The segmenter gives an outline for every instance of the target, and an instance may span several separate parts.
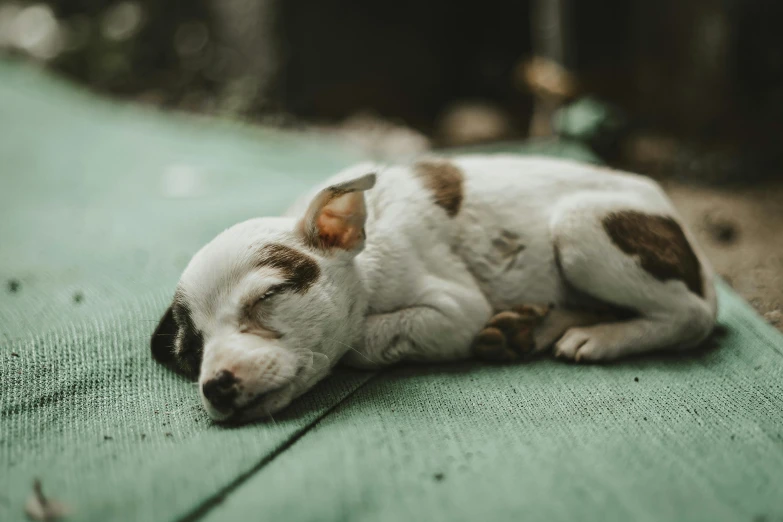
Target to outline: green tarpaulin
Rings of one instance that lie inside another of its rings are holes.
[[[99,101],[22,65],[0,62],[0,454],[0,521],[22,520],[35,477],[41,479],[44,493],[69,505],[68,521],[279,520],[406,520],[783,520],[783,339],[727,288],[720,286],[721,320],[728,332],[717,347],[685,358],[654,357],[608,366],[574,366],[546,359],[513,367],[469,364],[397,368],[377,373],[340,371],[270,422],[231,429],[212,424],[201,409],[194,385],[151,362],[147,340],[172,294],[179,274],[194,251],[225,227],[249,217],[279,212],[313,182],[358,159],[359,155],[318,139]],[[551,146],[515,149],[591,158],[577,147]]]

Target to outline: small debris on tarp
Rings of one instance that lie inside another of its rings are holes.
[[[43,494],[41,483],[39,479],[35,479],[33,485],[33,491],[29,498],[25,506],[25,512],[30,519],[38,521],[49,522],[55,521],[69,514],[70,510],[65,504],[54,499],[48,498]]]
[[[439,482],[443,480],[444,480],[445,476],[444,473],[440,473],[440,472],[433,475],[434,479]]]
[[[105,435],[103,436],[104,440],[113,440],[113,437],[109,435]]]
[[[12,293],[16,293],[20,290],[21,286],[21,282],[17,279],[9,279],[7,282],[8,291]]]
[[[173,438],[173,434],[170,432],[166,432],[165,435],[167,437]]]
[[[19,354],[15,352],[11,352],[11,356],[16,357],[20,357],[20,355]]]
[[[634,377],[634,382],[638,382],[637,383],[639,382],[639,378],[638,377]]]
[[[76,292],[75,294],[74,292],[73,299],[74,303],[78,304],[82,302],[84,299],[84,295],[80,292]]]

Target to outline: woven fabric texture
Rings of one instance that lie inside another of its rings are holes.
[[[497,367],[471,364],[399,368],[378,373],[340,371],[271,422],[230,429],[213,425],[202,412],[193,385],[151,362],[147,338],[171,296],[178,275],[194,251],[226,226],[253,216],[277,213],[309,185],[359,157],[322,140],[101,102],[18,64],[0,63],[0,284],[0,521],[24,520],[24,504],[38,477],[46,494],[69,505],[75,521],[266,520],[783,520],[783,338],[765,324],[730,290],[720,287],[721,321],[729,330],[719,347],[687,358],[653,357],[611,366],[574,366],[543,360],[520,366]],[[581,148],[558,145],[521,150],[590,158]]]
[[[760,322],[754,312],[735,296],[721,287],[721,321],[731,331],[718,348],[686,358],[653,357],[611,366],[577,366],[544,360],[521,366],[494,367],[473,365],[400,368],[377,375],[259,473],[253,476],[206,519],[210,521],[254,519],[317,521],[374,521],[423,520],[434,521],[519,520],[568,521],[783,521],[783,343],[778,332]]]

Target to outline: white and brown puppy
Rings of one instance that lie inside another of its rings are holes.
[[[379,367],[403,360],[440,361],[479,357],[506,361],[553,347],[556,356],[577,361],[605,361],[652,350],[692,348],[706,338],[715,327],[716,303],[712,271],[660,187],[647,178],[568,161],[507,156],[468,156],[451,159],[433,159],[395,168],[363,164],[340,173],[293,207],[284,217],[252,219],[229,228],[200,250],[185,269],[171,305],[152,338],[152,355],[198,379],[203,404],[213,420],[252,420],[278,411],[323,378],[338,361],[361,367]]]

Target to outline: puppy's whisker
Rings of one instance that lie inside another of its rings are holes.
[[[343,342],[338,339],[334,338],[324,334],[324,337],[344,346],[348,348],[352,348],[351,346]]]
[[[370,363],[377,364],[377,361],[374,361],[366,356],[368,355],[362,353],[351,346],[335,338],[330,337],[326,335],[323,336],[343,346],[356,353],[362,357]],[[330,363],[331,365],[331,360]]]
[[[332,365],[332,363],[331,359],[328,355],[324,354],[316,354],[314,352],[314,357],[317,355],[325,358],[330,366]]]
[[[272,421],[275,426],[277,426],[278,425],[276,421],[271,412],[268,408],[265,408],[267,414]]]

